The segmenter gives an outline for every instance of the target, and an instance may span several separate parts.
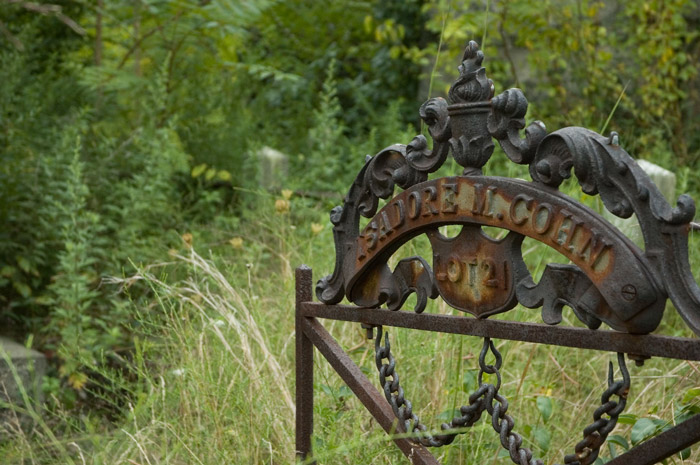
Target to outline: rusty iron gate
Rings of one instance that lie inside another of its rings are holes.
[[[611,363],[607,388],[574,450],[562,459],[565,464],[588,465],[594,462],[626,403],[631,381],[624,358],[643,364],[650,356],[700,361],[700,339],[649,334],[659,326],[668,298],[695,335],[700,335],[700,290],[691,272],[688,257],[688,237],[695,211],[693,199],[683,194],[672,207],[629,154],[620,147],[616,132],[606,137],[581,127],[568,127],[549,133],[539,120],[524,127],[528,102],[520,89],[509,89],[494,97],[494,87],[482,66],[484,55],[475,42],[470,42],[464,53],[459,76],[448,92],[449,101],[432,97],[419,110],[432,138],[432,148],[421,134],[406,145],[391,145],[366,161],[342,204],[331,211],[336,253],[335,270],[316,284],[317,303],[313,301],[311,269],[302,266],[296,270],[296,457],[312,462],[311,439],[313,424],[313,348],[316,347],[413,464],[438,464],[428,448],[447,445],[486,413],[513,463],[524,465],[542,464],[523,443],[508,412],[508,402],[500,392],[502,359],[492,340],[501,339],[616,352],[621,379],[615,380]],[[401,386],[388,337],[383,337],[383,326],[389,326],[482,337],[484,346],[479,357],[479,386],[451,422],[443,424],[440,431],[430,431],[415,413]],[[700,441],[700,413],[629,450],[608,464],[654,464]],[[361,323],[374,342],[380,386],[378,390],[320,323],[319,318]],[[636,214],[643,236],[643,250],[597,212],[561,192],[558,187],[573,173],[583,193],[599,196],[608,212],[623,219]],[[553,248],[570,260],[568,264],[549,263],[536,283],[523,260],[521,245],[526,236]],[[482,175],[482,168],[494,151],[494,138],[512,162],[528,166],[532,181]],[[392,272],[387,261],[400,246],[422,233],[428,237],[433,251],[432,266],[421,256],[402,259]],[[486,319],[511,309],[518,303],[529,308],[541,308],[543,324]],[[428,300],[440,297],[449,305],[475,317],[423,313]],[[449,153],[463,169],[460,175],[427,179],[446,162]],[[559,326],[564,306],[568,306],[587,328]],[[507,230],[506,237],[496,240],[481,230],[483,225]],[[461,224],[461,231],[454,239],[442,235],[438,227]],[[411,292],[417,295],[413,311],[400,310]],[[370,219],[364,228],[360,228],[360,216]],[[353,305],[338,305],[345,296]],[[604,321],[612,330],[597,330]],[[494,382],[483,382],[486,372]],[[403,190],[394,196],[396,184]]]

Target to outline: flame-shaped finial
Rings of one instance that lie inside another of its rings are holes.
[[[466,48],[462,59],[462,63],[458,68],[460,72],[460,76],[453,84],[450,89],[448,94],[450,103],[454,104],[463,103],[472,103],[489,100],[493,97],[494,89],[493,82],[486,77],[485,69],[481,65],[484,58],[484,54],[480,49],[478,44],[474,41],[470,41]]]

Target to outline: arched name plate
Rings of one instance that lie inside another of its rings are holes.
[[[417,184],[397,195],[376,214],[351,246],[355,253],[352,267],[346,268],[346,288],[359,299],[377,302],[381,289],[390,294],[395,279],[393,275],[378,287],[368,287],[364,275],[377,275],[375,269],[385,266],[388,257],[405,241],[421,233],[427,233],[433,249],[433,270],[434,282],[441,296],[454,307],[481,317],[513,308],[516,285],[522,301],[533,290],[529,287],[531,279],[520,253],[521,236],[529,236],[555,249],[564,255],[583,272],[579,279],[589,279],[587,288],[594,285],[592,301],[585,291],[573,305],[594,315],[603,311],[610,311],[606,303],[617,311],[610,315],[619,325],[650,308],[655,316],[663,312],[665,298],[654,282],[652,267],[637,247],[608,222],[591,210],[557,191],[539,189],[530,183],[503,178],[473,176],[436,179]],[[475,225],[496,226],[516,232],[497,242],[485,235]],[[448,240],[438,232],[437,227],[446,224],[460,224],[467,225],[457,237]],[[647,323],[655,327],[657,321]]]
[[[418,295],[415,311],[423,312],[428,298],[442,297],[451,306],[481,318],[512,309],[518,302],[529,308],[542,307],[543,320],[550,324],[560,323],[563,306],[571,307],[579,318],[592,329],[604,322],[616,330],[633,333],[649,333],[659,325],[668,296],[695,334],[700,334],[700,291],[689,268],[687,244],[688,233],[695,209],[692,199],[684,194],[672,208],[649,178],[619,145],[617,133],[606,137],[583,128],[569,127],[548,134],[542,122],[523,123],[528,104],[520,89],[510,89],[494,97],[493,85],[481,64],[484,56],[473,41],[466,49],[458,79],[449,91],[450,104],[439,97],[428,101],[419,109],[434,141],[432,150],[423,136],[417,136],[410,144],[389,146],[367,161],[350,189],[343,205],[331,211],[336,249],[336,265],[333,274],[320,280],[316,290],[320,301],[333,305],[345,296],[358,306],[375,307],[385,303],[391,309],[399,309],[412,291]],[[583,192],[600,197],[608,211],[624,219],[636,213],[644,238],[644,251],[598,213],[557,190],[573,171]],[[561,252],[571,263],[548,265],[536,284],[523,261],[521,245],[525,235]],[[493,152],[495,138],[512,162],[528,165],[532,181],[484,176],[481,170]],[[392,272],[386,262],[401,245],[420,234],[429,236],[433,256],[403,259]],[[461,175],[428,180],[428,175],[438,169],[450,154],[464,168]],[[491,239],[480,227],[491,226],[510,231],[502,240]],[[443,237],[438,228],[449,224],[462,225],[462,231],[454,238]],[[360,216],[370,219],[360,231]],[[378,212],[379,199],[388,199]],[[404,190],[394,196],[395,185]]]

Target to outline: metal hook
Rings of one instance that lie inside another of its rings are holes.
[[[497,378],[497,382],[495,386],[497,392],[500,388],[502,380],[501,379],[500,369],[502,365],[502,356],[495,346],[490,337],[485,337],[484,342],[479,357],[480,370],[478,376],[478,382],[479,386],[483,385],[483,373],[496,374]],[[490,348],[496,360],[494,365],[488,364],[486,363],[485,358]]]

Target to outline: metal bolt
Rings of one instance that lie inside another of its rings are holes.
[[[631,354],[626,354],[629,359],[634,361],[636,366],[640,367],[644,365],[645,360],[647,360],[651,358],[650,356],[641,355],[637,354],[633,354],[629,353]]]
[[[366,338],[369,340],[374,339],[374,335],[373,331],[374,325],[369,324],[361,323],[361,327],[366,330]]]
[[[632,285],[630,284],[626,284],[628,285],[623,286],[621,291],[622,295],[623,298],[628,301],[634,301],[637,295],[637,292],[636,288]]]

